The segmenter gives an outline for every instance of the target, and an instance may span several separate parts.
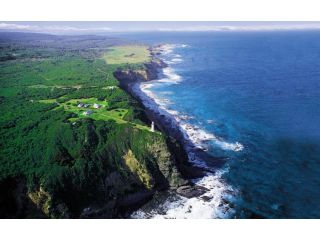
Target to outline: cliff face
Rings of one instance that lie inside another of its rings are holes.
[[[161,68],[168,66],[164,62],[159,59],[153,58],[153,60],[147,63],[145,63],[143,68],[137,69],[130,69],[130,68],[122,70],[118,70],[114,72],[114,76],[119,80],[120,86],[121,87],[126,90],[130,90],[128,86],[133,83],[140,82],[149,81],[157,79],[158,75],[160,72]]]
[[[171,153],[166,143],[166,137],[158,133],[146,132],[131,128],[127,126],[111,138],[117,141],[108,140],[105,148],[108,152],[101,155],[118,165],[109,173],[103,176],[103,182],[98,188],[109,193],[104,201],[100,201],[100,204],[91,204],[81,212],[80,217],[89,218],[97,218],[101,217],[105,218],[120,217],[126,217],[130,211],[137,208],[150,199],[155,191],[170,188],[177,188],[182,185],[186,185],[186,181],[182,178],[175,164],[177,160],[175,155]]]
[[[53,140],[63,146],[68,156],[73,150],[72,157],[77,160],[69,166],[67,172],[58,177],[49,175],[46,180],[29,188],[24,178],[9,179],[0,185],[0,213],[1,217],[34,218],[118,218],[126,217],[128,213],[143,204],[151,198],[155,191],[171,188],[176,188],[187,183],[181,176],[176,165],[178,161],[177,156],[168,149],[166,137],[162,134],[139,129],[129,124],[121,124],[84,120],[79,122],[79,126],[70,128],[67,124],[57,135],[63,134],[71,130],[70,136],[77,136],[74,140],[65,143],[58,140]],[[65,159],[64,153],[58,153],[61,158]],[[74,149],[77,144],[79,146],[78,150]]]

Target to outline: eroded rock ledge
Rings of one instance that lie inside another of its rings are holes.
[[[161,60],[157,58],[153,57],[151,61],[147,63],[144,64],[144,66],[138,69],[134,69],[129,67],[125,69],[119,69],[114,72],[114,76],[119,80],[120,87],[131,93],[131,89],[128,88],[131,84],[139,82],[144,82],[154,80],[156,80],[162,68],[167,67],[167,64]]]

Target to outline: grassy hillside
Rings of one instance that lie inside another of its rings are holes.
[[[118,86],[118,82],[112,74],[118,67],[125,67],[124,63],[141,63],[149,59],[145,47],[115,47],[113,39],[90,36],[76,37],[60,37],[44,35],[30,35],[20,38],[16,35],[0,35],[1,60],[0,65],[0,104],[2,112],[0,116],[0,213],[1,217],[79,217],[87,207],[103,207],[108,210],[106,216],[113,217],[117,214],[116,210],[120,200],[133,193],[145,190],[149,191],[160,186],[166,186],[170,181],[178,183],[179,176],[172,162],[173,158],[166,145],[166,137],[158,132],[153,133],[149,129],[149,123],[141,106]],[[90,111],[90,115],[84,115],[85,111]],[[99,104],[99,108],[94,108],[94,104]],[[85,107],[78,104],[89,104]]]
[[[107,52],[103,55],[103,57],[109,65],[110,64],[141,64],[147,62],[151,60],[150,52],[148,51],[148,47],[143,45],[128,45],[126,46],[117,46],[109,48]]]

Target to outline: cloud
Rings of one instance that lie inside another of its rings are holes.
[[[45,23],[22,23],[0,22],[0,30],[17,31],[24,31],[61,34],[84,33],[111,32],[109,31],[118,32],[152,31],[172,31],[179,32],[187,31],[185,32],[216,31],[269,31],[292,30],[320,30],[320,22],[246,22],[229,23],[215,22],[204,22],[202,26],[201,22],[193,23],[187,22],[182,25],[168,22],[168,23],[161,22],[159,27],[159,23],[149,24],[145,24],[141,23],[137,24],[133,22],[126,22],[121,25],[117,25],[113,28],[101,25],[101,21],[96,27],[94,22],[90,23],[91,27],[86,24],[83,27],[83,23],[76,23],[68,24],[68,22],[62,23],[53,22]]]
[[[9,30],[24,31],[45,32],[51,33],[66,32],[92,32],[107,31],[111,31],[112,29],[113,28],[107,27],[99,27],[85,28],[69,26],[59,25],[50,25],[46,26],[32,25],[19,24],[7,23],[0,23],[0,29],[3,30]]]
[[[156,30],[161,31],[188,31],[192,32],[209,31],[270,31],[291,30],[320,30],[320,23],[316,24],[305,24],[301,23],[303,24],[290,24],[284,25],[286,24],[268,25],[252,25],[234,26],[228,25],[214,26],[206,25],[208,26],[192,26],[188,27],[172,28],[159,28]]]
[[[29,25],[24,25],[12,24],[4,23],[0,23],[0,29],[9,30],[30,30],[31,26]]]

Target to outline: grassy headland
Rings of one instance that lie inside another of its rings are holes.
[[[110,64],[142,64],[150,61],[151,60],[151,56],[147,46],[143,45],[128,45],[126,46],[116,46],[111,48],[105,53],[103,57],[109,65]]]

